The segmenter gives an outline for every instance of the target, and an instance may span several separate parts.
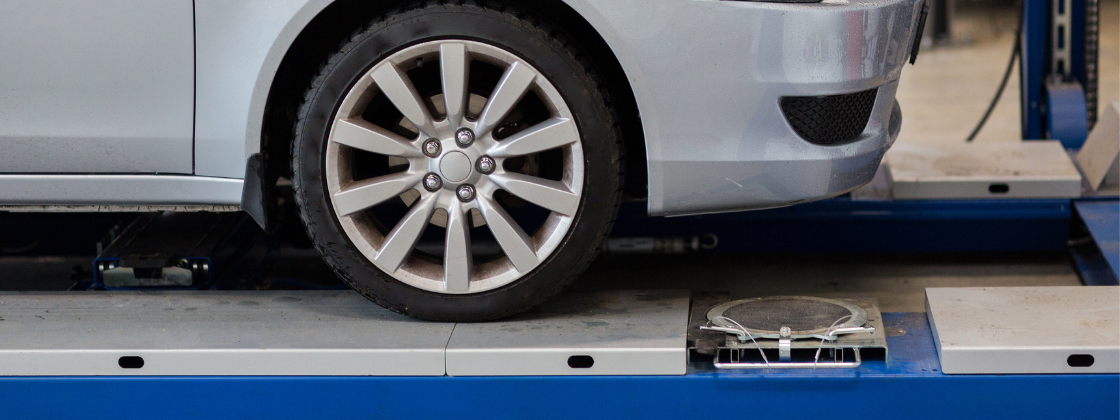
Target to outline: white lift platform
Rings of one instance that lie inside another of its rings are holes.
[[[531,312],[499,322],[463,324],[421,322],[384,310],[352,292],[326,291],[0,293],[0,418],[67,418],[100,419],[147,418],[189,419],[206,418],[525,418],[548,419],[595,418],[684,418],[744,409],[753,417],[782,417],[800,409],[817,416],[805,402],[846,400],[867,402],[824,413],[828,418],[876,419],[899,418],[1116,418],[1120,381],[1115,373],[1115,338],[1098,341],[1112,349],[1071,348],[1049,353],[1046,363],[1066,363],[1066,352],[1095,355],[1097,362],[1089,366],[1070,365],[1067,374],[946,374],[938,360],[956,351],[988,350],[984,336],[1003,338],[1003,329],[980,325],[994,334],[969,334],[976,321],[999,323],[1001,308],[1026,313],[1044,306],[995,304],[971,290],[931,291],[931,319],[922,313],[884,313],[876,327],[891,349],[885,360],[866,360],[854,368],[717,370],[710,359],[689,359],[689,328],[711,305],[691,305],[686,291],[615,291],[562,294]],[[1099,286],[1080,288],[1115,297],[1120,288]],[[1116,332],[1116,313],[1098,320]],[[973,335],[969,343],[946,342],[961,333]],[[1070,336],[1080,335],[1079,318],[1063,318],[1072,322]],[[942,298],[969,303],[946,307]]]
[[[687,362],[686,337],[689,309],[688,291],[619,291],[563,295],[522,316],[500,322],[465,324],[423,322],[383,309],[353,291],[196,291],[192,292],[7,292],[0,296],[0,376],[208,376],[212,375],[261,376],[324,375],[332,376],[561,375],[684,375]]]

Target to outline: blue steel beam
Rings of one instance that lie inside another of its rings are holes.
[[[665,218],[646,217],[643,203],[624,203],[616,222],[612,237],[642,237],[689,236],[716,233],[720,239],[716,252],[1049,252],[1065,252],[1068,243],[1072,204],[1067,199],[1001,200],[906,200],[860,201],[842,197],[784,208],[746,212]]]
[[[1021,43],[1020,66],[1022,139],[1042,139],[1044,110],[1043,85],[1048,71],[1049,57],[1047,53],[1047,38],[1049,27],[1047,18],[1048,0],[1024,0],[1023,5]]]
[[[1095,112],[1095,104],[1088,104],[1084,84],[1095,78],[1095,63],[1087,62],[1086,15],[1086,0],[1023,0],[1020,66],[1021,100],[1021,136],[1025,140],[1044,139],[1060,140],[1066,148],[1079,149],[1087,137],[1089,120],[1088,113]],[[1070,61],[1062,74],[1054,74],[1050,48],[1053,34],[1050,27],[1055,23],[1051,12],[1056,1],[1064,11],[1068,9],[1071,19],[1069,27],[1064,29],[1059,43],[1069,46]]]

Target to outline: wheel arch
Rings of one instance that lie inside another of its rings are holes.
[[[248,175],[245,189],[270,189],[279,177],[290,177],[289,149],[297,113],[305,91],[322,63],[357,29],[381,14],[417,6],[422,4],[405,0],[390,0],[373,3],[361,0],[310,0],[290,20],[275,42],[259,76],[254,102],[261,99],[264,103],[252,108],[260,110],[248,134],[247,155],[257,155],[263,165],[252,178],[258,185],[250,185]],[[592,24],[563,0],[501,0],[486,3],[487,7],[516,7],[544,20],[578,46],[603,80],[618,119],[619,127],[623,136],[626,170],[624,191],[627,198],[642,199],[647,196],[647,166],[645,138],[634,92],[616,54]],[[252,197],[271,197],[271,194],[256,194]],[[275,203],[268,202],[262,207],[272,207]]]

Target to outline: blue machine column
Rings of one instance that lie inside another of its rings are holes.
[[[1024,0],[1021,60],[1022,139],[1057,139],[1068,149],[1079,149],[1087,137],[1091,122],[1095,120],[1096,82],[1096,41],[1097,9],[1095,0]]]

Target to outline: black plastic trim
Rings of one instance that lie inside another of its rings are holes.
[[[925,26],[928,15],[930,9],[929,0],[923,2],[922,8],[916,30],[915,36],[912,41],[912,45],[910,53],[909,63],[913,65],[915,62],[920,50]]]
[[[813,144],[824,145],[835,145],[855,139],[866,129],[877,98],[877,88],[845,94],[818,96],[803,96],[781,97],[780,108],[791,127],[799,136]]]
[[[241,202],[241,209],[249,214],[258,225],[267,233],[274,233],[278,225],[276,218],[278,214],[277,203],[272,194],[272,183],[268,182],[270,180],[264,159],[260,153],[252,154],[247,162]]]

